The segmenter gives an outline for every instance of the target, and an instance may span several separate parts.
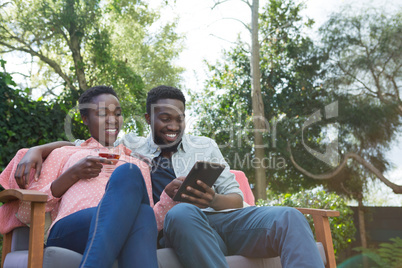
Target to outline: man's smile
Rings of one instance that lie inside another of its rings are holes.
[[[176,141],[177,137],[178,139],[179,133],[166,133],[165,136],[167,141],[171,142]]]

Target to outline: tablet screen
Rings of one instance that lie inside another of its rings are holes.
[[[210,188],[212,186],[223,171],[225,166],[220,164],[211,162],[203,161],[197,161],[192,168],[183,183],[178,190],[177,194],[173,198],[174,201],[186,202],[187,200],[181,198],[181,194],[186,193],[184,194],[191,195],[186,189],[188,186],[204,192],[203,188],[196,183],[197,180],[200,180],[207,184]]]

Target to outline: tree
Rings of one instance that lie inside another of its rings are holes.
[[[399,10],[393,14],[385,14],[373,9],[367,9],[358,14],[351,14],[346,9],[339,13],[333,14],[326,24],[320,28],[324,52],[329,56],[325,66],[328,75],[325,81],[325,86],[340,97],[351,99],[356,104],[345,109],[351,115],[344,114],[344,123],[347,127],[348,135],[352,136],[354,145],[344,150],[343,160],[339,166],[330,173],[317,175],[306,172],[306,170],[299,168],[304,174],[314,178],[332,178],[350,163],[349,159],[354,159],[359,164],[363,166],[372,174],[367,177],[376,177],[398,194],[402,193],[402,185],[398,185],[386,178],[383,174],[389,166],[384,154],[389,148],[389,144],[395,138],[401,122],[402,108],[400,95],[402,72],[402,14]]]
[[[64,120],[68,111],[73,105],[72,101],[66,103],[66,98],[62,100],[59,99],[52,102],[38,101],[33,100],[28,96],[26,90],[18,89],[10,74],[4,72],[0,72],[0,141],[2,145],[0,148],[0,171],[1,173],[20,148],[28,148],[40,144],[51,142],[57,140],[66,140],[64,129]],[[85,135],[80,128],[75,128],[75,134],[80,137]],[[6,62],[0,59],[1,66],[3,69]]]
[[[324,48],[329,57],[328,65],[329,75],[326,81],[327,86],[336,90],[349,92],[356,95],[364,95],[377,100],[384,104],[398,104],[396,112],[402,115],[402,101],[400,96],[402,72],[402,13],[400,10],[392,14],[386,14],[377,9],[371,8],[364,10],[357,14],[353,13],[346,8],[338,13],[332,14],[328,22],[321,27],[320,31]]]
[[[64,0],[51,1],[45,0],[24,1],[14,0],[0,5],[0,45],[3,49],[3,53],[18,51],[25,53],[37,59],[42,77],[41,81],[48,89],[47,94],[60,95],[52,89],[61,86],[66,91],[79,93],[96,84],[105,84],[113,86],[121,97],[121,101],[126,117],[143,114],[144,110],[146,88],[152,83],[159,81],[177,82],[181,69],[174,66],[171,62],[181,50],[180,37],[174,31],[175,23],[163,25],[156,32],[149,29],[158,21],[158,12],[149,9],[146,3],[142,1],[106,1],[92,0],[88,1]],[[152,69],[156,65],[160,65],[160,69]],[[152,54],[148,51],[157,51]]]
[[[320,62],[311,40],[303,35],[303,30],[310,26],[312,22],[303,20],[299,13],[303,6],[290,1],[269,1],[260,14],[259,33],[261,37],[260,50],[261,88],[264,111],[263,115],[264,123],[263,143],[266,151],[261,163],[256,156],[254,133],[253,117],[254,117],[251,94],[252,88],[252,80],[250,66],[250,51],[248,45],[239,40],[234,48],[225,52],[224,59],[214,65],[208,64],[211,75],[206,87],[206,91],[200,96],[195,96],[195,100],[208,98],[209,102],[194,102],[196,114],[201,118],[199,125],[199,130],[202,134],[213,137],[221,146],[222,151],[232,168],[243,169],[254,183],[255,176],[254,167],[258,164],[263,164],[269,177],[270,188],[276,191],[297,191],[303,187],[308,187],[315,184],[313,180],[303,177],[293,168],[287,166],[287,140],[293,140],[308,114],[314,111],[314,107],[320,108],[324,107],[322,88],[314,82],[320,77]],[[314,130],[313,136],[317,137],[320,131]],[[305,159],[316,164],[315,159]]]
[[[249,30],[251,37],[250,65],[251,89],[252,109],[253,115],[252,117],[254,128],[253,134],[254,138],[254,156],[256,160],[254,168],[255,174],[256,189],[255,194],[257,199],[265,197],[266,193],[266,174],[265,169],[262,165],[265,152],[265,147],[263,141],[263,133],[266,129],[264,117],[264,103],[262,99],[261,87],[260,52],[259,29],[259,0],[252,0],[251,4],[248,0],[241,0],[251,9],[251,27],[242,22],[245,27]],[[214,6],[214,7],[225,2],[227,1],[217,1]]]

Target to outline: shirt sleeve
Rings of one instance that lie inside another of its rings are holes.
[[[225,165],[225,169],[224,170],[217,180],[214,185],[214,189],[216,193],[221,194],[229,194],[234,193],[238,194],[243,198],[243,194],[239,187],[239,183],[236,181],[235,176],[234,174],[230,172],[230,168],[228,164],[225,160],[218,146],[215,141],[211,140],[211,147],[212,147],[210,159],[211,162],[216,162]]]
[[[32,181],[29,185],[28,190],[36,190],[44,193],[48,196],[46,205],[45,206],[45,211],[48,212],[52,211],[57,208],[60,198],[53,197],[51,190],[51,186],[52,182],[58,178],[62,173],[63,168],[68,158],[73,152],[72,150],[68,150],[61,148],[59,148],[52,151],[47,158],[43,163],[41,173],[37,181]],[[20,202],[20,203],[16,217],[22,222],[26,224],[30,224],[31,209],[30,202]]]
[[[163,229],[164,221],[166,215],[169,210],[174,206],[180,202],[173,201],[173,199],[168,196],[165,191],[163,191],[160,197],[160,201],[153,207],[157,224],[158,231],[162,230]]]

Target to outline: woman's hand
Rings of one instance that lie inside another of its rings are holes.
[[[89,179],[97,177],[100,173],[102,169],[102,163],[109,164],[113,163],[110,160],[96,156],[87,156],[79,161],[68,169],[62,174],[52,183],[51,187],[52,195],[55,197],[60,197],[73,185],[78,181],[82,179]]]
[[[21,189],[24,189],[28,187],[29,181],[29,176],[32,168],[33,169],[35,170],[35,179],[36,181],[39,177],[41,171],[42,165],[42,149],[39,147],[32,147],[34,148],[29,149],[17,166],[16,172],[15,172],[14,176],[17,183]]]
[[[82,179],[89,179],[97,177],[101,172],[103,167],[102,163],[108,164],[112,164],[112,161],[107,159],[96,156],[87,156],[79,161],[74,165],[67,170],[66,173],[69,172],[69,175],[73,178],[77,178],[77,180]]]

